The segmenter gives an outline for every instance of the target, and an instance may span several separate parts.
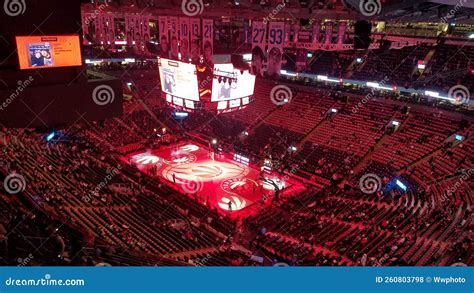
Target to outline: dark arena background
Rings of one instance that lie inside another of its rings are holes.
[[[474,2],[451,0],[323,0],[315,1],[281,0],[173,0],[44,0],[5,1],[0,10],[0,266],[427,266],[473,266],[472,233],[473,178]]]

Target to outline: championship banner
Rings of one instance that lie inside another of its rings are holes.
[[[178,31],[179,22],[178,21],[178,17],[169,17],[169,22],[170,42],[169,40],[170,48],[170,59],[177,60],[179,60],[179,56]]]
[[[308,43],[311,42],[311,33],[313,32],[308,29],[301,27],[298,33],[298,37],[297,41],[300,42]]]
[[[168,17],[164,16],[159,16],[158,19],[159,36],[160,50],[160,57],[165,58],[169,58],[169,34]]]
[[[203,41],[202,50],[204,58],[204,62],[210,67],[213,63],[212,58],[213,60],[213,45],[214,33],[213,20],[211,19],[203,19]]]
[[[265,58],[266,36],[266,28],[267,26],[265,22],[261,21],[254,21],[252,25],[252,64],[251,71],[253,75],[259,76],[263,76],[263,66],[265,62]]]
[[[142,31],[141,33],[142,27],[142,21],[141,16],[135,16],[134,19],[134,41],[137,43],[142,42]]]
[[[302,72],[306,69],[308,57],[307,59],[307,51],[303,49],[299,49],[297,50],[295,66],[296,66],[296,72]]]
[[[103,22],[103,17],[101,14],[97,14],[94,20],[95,30],[95,39],[98,43],[103,44],[104,42],[103,33],[104,29]]]
[[[332,43],[333,25],[333,23],[331,22],[326,22],[326,28],[325,39],[325,43],[328,44]]]
[[[91,14],[87,14],[83,13],[82,15],[81,13],[81,19],[83,35],[83,44],[88,44],[88,41],[86,37],[89,33],[89,22],[91,18]]]
[[[338,36],[337,43],[339,44],[343,44],[345,42],[347,27],[347,22],[339,22],[338,29]]]
[[[280,76],[281,65],[282,61],[283,50],[284,40],[284,32],[285,26],[284,22],[272,22],[269,24],[268,37],[268,51],[267,66],[266,75],[270,77],[276,77]]]
[[[315,21],[314,25],[313,26],[312,39],[312,43],[315,44],[319,43],[320,33],[321,26],[319,21]]]
[[[113,44],[115,40],[115,19],[114,15],[110,14],[108,16],[107,14],[106,27],[106,40],[108,44]]]
[[[134,40],[135,33],[133,32],[135,31],[134,26],[135,24],[133,15],[126,15],[125,18],[126,29],[127,41],[128,45],[132,45]]]
[[[180,17],[179,20],[179,40],[180,56],[180,60],[181,60],[188,63],[191,58],[190,51],[190,46],[189,42],[190,38],[190,22],[189,18],[184,17]]]

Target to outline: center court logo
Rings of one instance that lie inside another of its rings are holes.
[[[25,0],[5,0],[4,3],[4,10],[6,14],[12,17],[14,17],[25,13],[26,9],[26,5]]]
[[[235,178],[233,179],[229,179],[222,182],[221,187],[224,191],[232,193],[236,192],[237,190],[242,191],[252,191],[254,187],[258,186],[257,182],[253,180],[245,178],[241,179],[242,178]]]

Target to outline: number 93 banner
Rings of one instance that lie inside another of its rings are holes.
[[[284,30],[285,26],[284,22],[273,22],[269,24],[268,41],[268,49],[267,68],[266,75],[269,77],[279,77],[280,73],[282,61],[284,40],[285,38],[285,34]]]

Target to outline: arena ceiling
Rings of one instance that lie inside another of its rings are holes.
[[[280,12],[281,17],[300,18],[310,18],[314,17],[336,19],[367,19],[402,22],[450,22],[474,24],[474,1],[470,0],[194,0],[202,2],[205,8],[203,14],[208,17],[231,16],[245,16],[251,18],[263,17],[277,5],[283,1],[286,7]],[[153,11],[155,9],[166,10],[170,15],[179,14],[183,2],[192,0],[83,0],[84,3],[100,4],[106,2],[111,8],[120,10],[125,8],[129,11],[137,10],[141,11],[144,9]],[[361,13],[361,5],[368,2],[375,3],[377,13],[368,16]]]

